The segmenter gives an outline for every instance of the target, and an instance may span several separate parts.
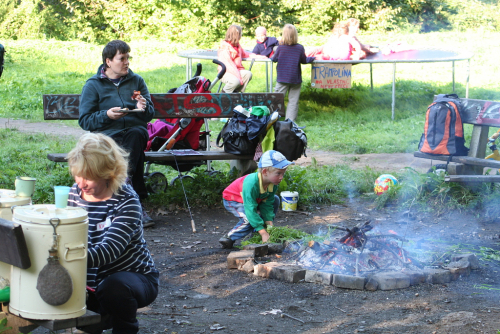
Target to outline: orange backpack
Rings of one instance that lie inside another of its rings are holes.
[[[469,150],[465,145],[463,126],[461,112],[462,114],[462,105],[460,100],[456,94],[439,94],[434,102],[428,107],[426,115],[425,127],[418,148],[420,152],[438,155],[455,155],[460,156],[467,155]]]

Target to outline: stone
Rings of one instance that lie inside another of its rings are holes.
[[[266,244],[251,244],[249,245],[245,245],[243,248],[243,250],[254,250],[254,256],[257,257],[262,257],[268,254],[268,245]]]
[[[378,288],[378,282],[374,279],[370,277],[371,278],[368,278],[366,283],[365,285],[365,289],[369,291],[376,291]]]
[[[245,264],[241,265],[238,269],[245,272],[249,273],[253,273],[254,272],[254,268],[255,264],[253,260],[248,260]]]
[[[475,254],[469,253],[471,254],[458,254],[453,256],[451,260],[454,261],[459,261],[462,259],[467,259],[470,264],[470,269],[475,270],[479,269],[479,261]]]
[[[360,277],[348,275],[344,275],[334,274],[333,277],[332,283],[335,287],[349,289],[363,290],[365,285],[365,279],[364,277]]]
[[[452,280],[456,280],[462,276],[469,276],[471,271],[471,265],[469,261],[465,258],[462,258],[458,261],[451,262],[444,268],[450,271],[451,277]]]
[[[425,268],[423,271],[426,276],[426,281],[427,283],[438,284],[442,284],[449,283],[451,280],[451,274],[449,270],[437,269]]]
[[[252,261],[254,258],[254,251],[252,250],[240,250],[242,251],[238,251],[230,252],[228,256],[227,257],[227,265],[228,269],[238,269],[240,265],[244,265],[247,261],[251,259]]]
[[[280,265],[276,262],[270,262],[268,263],[262,264],[258,264],[254,266],[254,275],[257,276],[265,278],[269,278],[270,273],[273,268],[278,266]]]
[[[331,285],[332,284],[333,274],[319,271],[311,270],[306,270],[305,277],[305,281],[307,282],[314,283],[318,283],[327,285]]]
[[[425,283],[426,279],[426,275],[421,271],[413,270],[406,270],[402,272],[410,277],[410,285],[416,285],[420,284]]]
[[[269,278],[282,280],[291,283],[296,283],[300,281],[305,279],[306,270],[300,266],[294,265],[281,265],[272,268],[270,273]]]
[[[410,286],[411,281],[409,276],[403,273],[399,272],[387,272],[381,273],[374,274],[371,278],[378,282],[378,288],[381,290],[390,290],[406,288]]]
[[[268,254],[275,254],[282,253],[284,249],[284,245],[280,243],[269,243],[267,244],[268,248]]]

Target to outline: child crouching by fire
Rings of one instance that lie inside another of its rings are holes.
[[[227,235],[219,240],[223,248],[232,248],[235,241],[244,237],[254,231],[259,233],[262,237],[262,242],[267,242],[270,236],[265,227],[273,225],[273,221],[280,205],[280,199],[276,194],[279,184],[282,180],[288,166],[294,163],[287,160],[284,155],[279,152],[274,150],[270,150],[265,152],[261,157],[258,164],[258,172],[241,177],[232,182],[223,192],[223,202],[226,209],[240,220]]]

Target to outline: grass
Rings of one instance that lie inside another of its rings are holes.
[[[353,66],[353,89],[319,90],[310,88],[310,66],[303,66],[303,85],[297,123],[306,127],[310,149],[354,154],[410,152],[415,151],[423,129],[425,111],[435,94],[452,92],[452,63],[410,63],[397,65],[395,121],[391,120],[392,64],[373,64],[374,87],[371,92],[369,66],[362,64]],[[87,79],[95,73],[100,63],[102,45],[74,41],[70,42],[33,40],[8,40],[2,42],[7,50],[5,68],[0,84],[0,117],[42,121],[42,94],[79,94]],[[25,134],[2,128],[0,134],[1,154],[0,187],[12,189],[15,176],[30,175],[38,178],[34,200],[39,203],[53,201],[51,187],[56,184],[68,185],[72,183],[65,165],[48,162],[45,155],[50,152],[68,152],[74,144],[74,140],[61,139],[45,135]],[[362,41],[377,45],[402,40],[416,47],[423,46],[474,52],[471,66],[469,98],[500,100],[500,92],[497,81],[500,66],[496,60],[500,46],[490,41],[499,39],[500,33],[486,32],[441,32],[425,34],[366,34],[359,36]],[[494,187],[486,186],[481,196],[455,184],[445,184],[443,180],[409,170],[398,172],[387,170],[400,178],[401,184],[382,196],[375,197],[379,208],[393,202],[405,207],[419,204],[423,209],[430,208],[464,210],[468,208],[481,209],[493,217],[500,214],[500,210],[496,208],[498,193]],[[369,169],[354,171],[343,165],[320,167],[314,164],[306,169],[297,166],[289,170],[280,190],[300,191],[302,205],[339,203],[345,198],[354,197],[371,192],[377,173]],[[162,93],[185,82],[185,59],[175,55],[185,47],[158,41],[132,41],[131,45],[133,57],[132,70],[145,78],[151,93]],[[220,191],[232,179],[227,162],[215,162],[215,168],[225,172],[216,177],[208,177],[203,167],[194,170],[195,183],[187,195],[195,199],[190,205],[220,203]],[[150,202],[158,206],[170,203],[183,204],[184,198],[179,187],[169,187],[167,194],[151,196]],[[256,62],[252,70],[254,77],[248,88],[248,93],[265,91],[265,66]],[[455,64],[456,92],[464,98],[468,62],[458,60]],[[327,36],[300,36],[300,43],[306,46],[318,45],[326,41]],[[216,74],[216,66],[207,60],[202,60],[204,76],[213,79]],[[177,172],[164,166],[155,166],[152,171],[159,170],[174,178]],[[211,120],[210,125],[215,134],[222,128],[223,123]],[[248,50],[253,47],[254,41],[247,38],[241,42]],[[466,126],[466,141],[470,138],[472,127]],[[77,126],[76,121],[51,121]]]

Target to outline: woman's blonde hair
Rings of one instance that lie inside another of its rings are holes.
[[[281,44],[286,45],[294,45],[298,43],[298,34],[296,29],[294,25],[290,24],[285,24],[285,26],[283,27]]]
[[[100,133],[88,133],[81,137],[74,148],[68,154],[68,162],[71,175],[81,177],[89,180],[96,181],[103,179],[107,181],[109,188],[115,193],[125,184],[127,176],[128,162],[129,153],[117,145],[112,138]]]
[[[241,26],[237,25],[231,25],[226,32],[225,41],[228,42],[234,46],[238,46],[240,40],[242,36],[242,30]]]

